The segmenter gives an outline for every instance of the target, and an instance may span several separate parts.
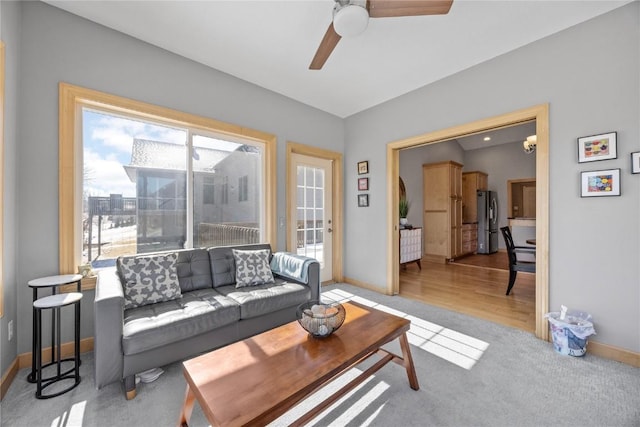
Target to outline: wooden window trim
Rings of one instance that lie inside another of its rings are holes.
[[[4,198],[5,194],[4,189],[4,175],[5,171],[4,166],[4,119],[5,97],[5,44],[0,40],[0,197],[2,201],[0,205],[0,242],[2,242],[0,246],[0,318],[4,317],[4,251],[5,245],[3,223],[4,225],[4,211],[5,207]]]
[[[106,109],[143,119],[160,120],[164,122],[246,139],[265,144],[265,170],[264,174],[265,186],[265,232],[266,240],[275,249],[277,242],[276,213],[276,135],[232,124],[163,107],[61,82],[59,86],[59,274],[75,273],[81,258],[80,222],[81,218],[81,198],[76,197],[82,181],[81,158],[82,148],[81,131],[81,107],[92,107]],[[82,280],[82,289],[93,289],[95,285],[95,277]]]

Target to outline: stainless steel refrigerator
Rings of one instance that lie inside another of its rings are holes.
[[[498,248],[498,208],[497,193],[493,191],[477,191],[478,232],[478,245],[477,254],[489,254],[497,252]]]

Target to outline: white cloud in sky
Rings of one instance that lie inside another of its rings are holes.
[[[115,155],[109,155],[103,159],[98,153],[86,148],[84,150],[84,164],[85,174],[84,189],[87,194],[91,196],[108,196],[112,193],[117,194],[121,194],[125,197],[136,197],[136,184],[132,183],[126,173],[122,164],[117,160]]]
[[[182,144],[186,142],[186,131],[124,118],[90,110],[93,115],[92,119],[85,122],[85,126],[90,126],[89,131],[90,140],[84,143],[84,163],[85,171],[84,192],[91,196],[107,196],[112,193],[121,194],[125,197],[136,197],[136,184],[131,182],[124,169],[123,165],[129,164],[131,158],[132,146],[134,138]]]
[[[186,132],[178,129],[154,125],[148,123],[106,115],[101,115],[96,126],[91,130],[91,138],[97,142],[102,144],[106,147],[112,147],[116,150],[130,154],[132,150],[132,144],[134,138],[151,140],[165,142],[184,144],[186,140]]]

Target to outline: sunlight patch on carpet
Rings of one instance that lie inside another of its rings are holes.
[[[86,401],[82,401],[75,404],[73,404],[68,412],[65,411],[61,416],[55,418],[51,423],[51,427],[58,427],[62,426],[69,427],[79,427],[83,426],[83,422],[84,416],[85,411]]]
[[[410,344],[467,370],[471,369],[490,345],[483,341],[400,311],[339,289],[335,289],[321,293],[324,299],[340,302],[353,301],[401,317],[409,319],[412,323],[407,337]]]
[[[379,382],[373,386],[373,388],[368,391],[362,396],[358,396],[357,400],[346,408],[340,408],[340,403],[330,408],[324,413],[315,418],[310,425],[315,425],[322,426],[327,425],[323,420],[328,414],[335,410],[339,415],[328,424],[329,426],[344,426],[352,424],[355,418],[366,411],[372,413],[368,418],[368,424],[375,419],[376,416],[384,406],[384,404],[380,405],[374,409],[375,401],[382,396],[386,390],[391,387],[385,382]],[[358,390],[358,386],[350,395],[355,394]],[[350,398],[345,396],[344,402]]]
[[[373,422],[387,402],[383,395],[391,387],[388,383],[378,380],[374,374],[343,396],[310,421],[307,425],[312,426],[343,426],[352,424],[356,418],[366,416],[366,422],[359,424],[365,426]],[[336,392],[363,372],[360,368],[352,368],[344,374],[308,397],[285,414],[268,425],[268,427],[276,427],[287,426],[291,424],[322,401]]]

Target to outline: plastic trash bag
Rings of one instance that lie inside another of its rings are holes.
[[[591,315],[587,313],[578,311],[569,311],[563,306],[563,312],[551,312],[544,315],[549,321],[551,327],[554,349],[559,353],[566,355],[577,356],[583,356],[586,352],[587,338],[592,335],[596,334],[592,321]]]

